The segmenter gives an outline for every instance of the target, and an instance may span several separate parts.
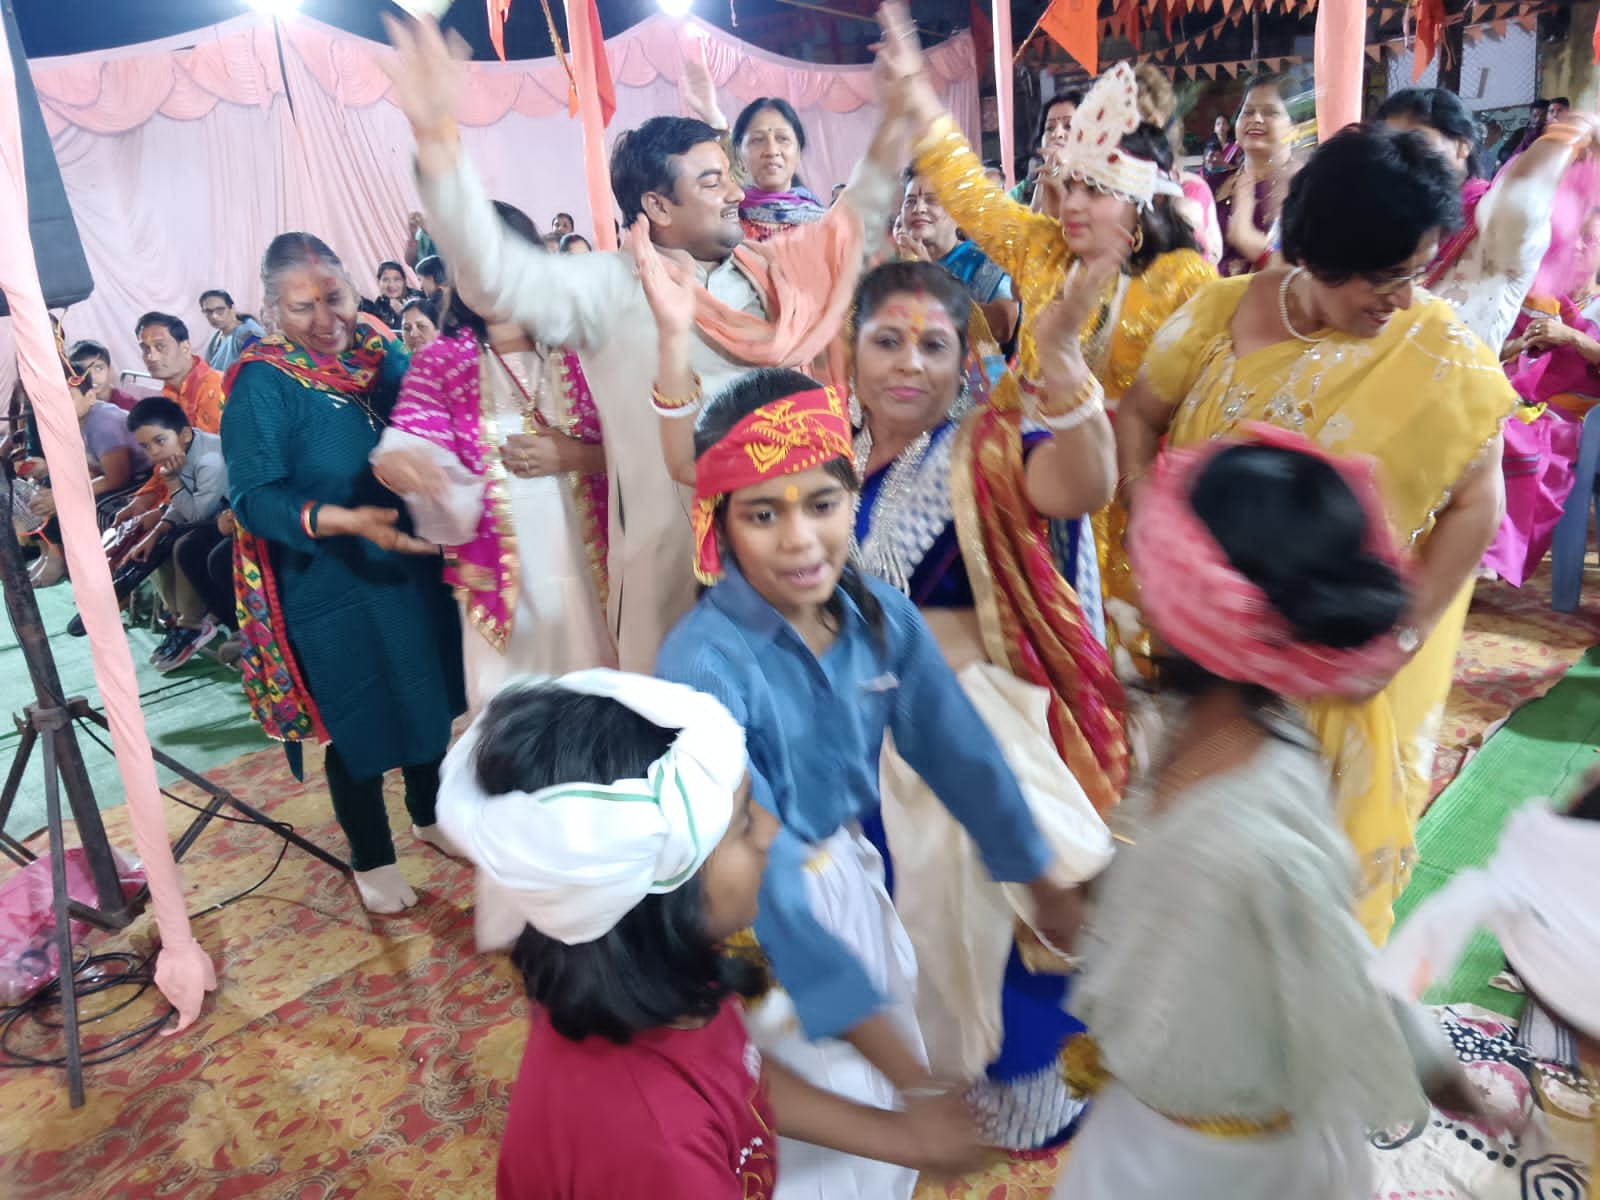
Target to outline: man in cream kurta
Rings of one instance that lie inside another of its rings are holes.
[[[610,487],[609,618],[622,670],[649,673],[664,635],[695,603],[689,490],[672,481],[665,463],[650,397],[657,363],[657,329],[629,253],[553,256],[508,233],[466,155],[458,153],[450,169],[438,170],[419,154],[419,186],[431,233],[452,270],[463,299],[489,320],[515,322],[543,343],[573,348],[580,356],[601,419]],[[886,227],[899,192],[891,138],[879,137],[844,194],[822,222],[787,233],[781,252],[821,254],[842,221],[856,224],[869,253]],[[733,309],[772,318],[761,290],[733,258],[731,244],[715,262],[693,253],[704,290]],[[672,156],[689,165],[674,182],[681,189],[722,186],[730,197],[738,191],[714,131],[704,125],[705,138],[687,154]],[[707,398],[752,368],[701,335],[695,339],[691,359]],[[828,282],[828,287],[852,286],[863,265],[859,255]],[[718,158],[722,165],[722,182],[688,172]],[[627,136],[637,138],[658,121],[683,121],[679,118],[657,118]],[[652,213],[652,241],[668,244]]]

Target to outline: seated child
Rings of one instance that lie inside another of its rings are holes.
[[[228,541],[218,522],[228,496],[228,475],[219,435],[194,429],[179,404],[165,396],[154,396],[138,401],[125,423],[150,461],[167,481],[169,496],[155,523],[128,555],[138,563],[158,562],[155,572],[169,621],[167,636],[149,659],[163,675],[182,665],[217,635],[220,625],[233,622],[231,589],[226,599],[218,595],[207,568],[211,552]]]

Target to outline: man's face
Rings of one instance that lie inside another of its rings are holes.
[[[1547,123],[1556,123],[1564,119],[1569,111],[1569,106],[1554,100],[1547,109]]]
[[[189,341],[178,342],[165,325],[151,324],[143,329],[138,336],[141,354],[147,371],[155,378],[165,383],[179,379],[188,371],[193,359]]]
[[[697,144],[681,156],[674,156],[675,173],[671,197],[649,192],[645,198],[646,211],[652,223],[652,239],[662,246],[686,251],[699,262],[719,263],[744,241],[738,208],[743,198],[743,189],[734,179],[726,155],[719,142],[709,141]]]

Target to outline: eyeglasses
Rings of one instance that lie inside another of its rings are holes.
[[[1390,295],[1408,286],[1420,285],[1424,282],[1431,266],[1429,264],[1410,272],[1396,273],[1367,274],[1361,277],[1375,294],[1382,296]]]

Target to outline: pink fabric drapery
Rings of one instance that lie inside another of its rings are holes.
[[[96,520],[83,442],[58,356],[28,234],[28,203],[15,79],[4,26],[0,24],[0,283],[11,305],[21,371],[33,403],[52,477],[65,554],[72,574],[75,598],[91,644],[94,674],[106,711],[136,849],[143,862],[162,946],[156,961],[155,984],[178,1011],[178,1030],[197,1018],[206,992],[217,987],[213,963],[192,936],[141,709],[137,682]]]
[[[1346,126],[1361,121],[1366,31],[1366,6],[1363,0],[1322,0],[1317,11],[1314,46],[1314,70],[1316,85],[1316,115],[1320,138],[1325,140]]]
[[[205,287],[226,288],[245,311],[259,311],[258,258],[272,236],[287,229],[309,229],[327,240],[370,294],[377,262],[401,256],[408,212],[418,206],[411,169],[412,138],[376,60],[388,49],[300,16],[282,21],[283,68],[269,17],[254,14],[161,42],[30,64],[98,290],[64,317],[67,335],[105,341],[118,369],[139,368],[132,324],[147,309],[163,309],[185,317],[198,344],[208,336],[196,299]],[[706,38],[708,61],[724,110],[732,114],[757,95],[779,95],[795,106],[808,132],[801,177],[821,195],[844,180],[867,147],[875,121],[870,67],[819,67],[771,55],[698,21],[676,22],[662,16],[647,20],[605,42],[619,102],[606,144],[652,115],[681,112],[677,91],[688,37]],[[493,195],[519,205],[545,227],[556,211],[587,212],[580,126],[566,114],[567,79],[552,60],[474,64],[462,121],[463,140]],[[930,66],[946,103],[970,138],[979,132],[976,72],[970,37],[964,34],[929,51]],[[8,386],[9,332],[0,325],[0,386]]]

